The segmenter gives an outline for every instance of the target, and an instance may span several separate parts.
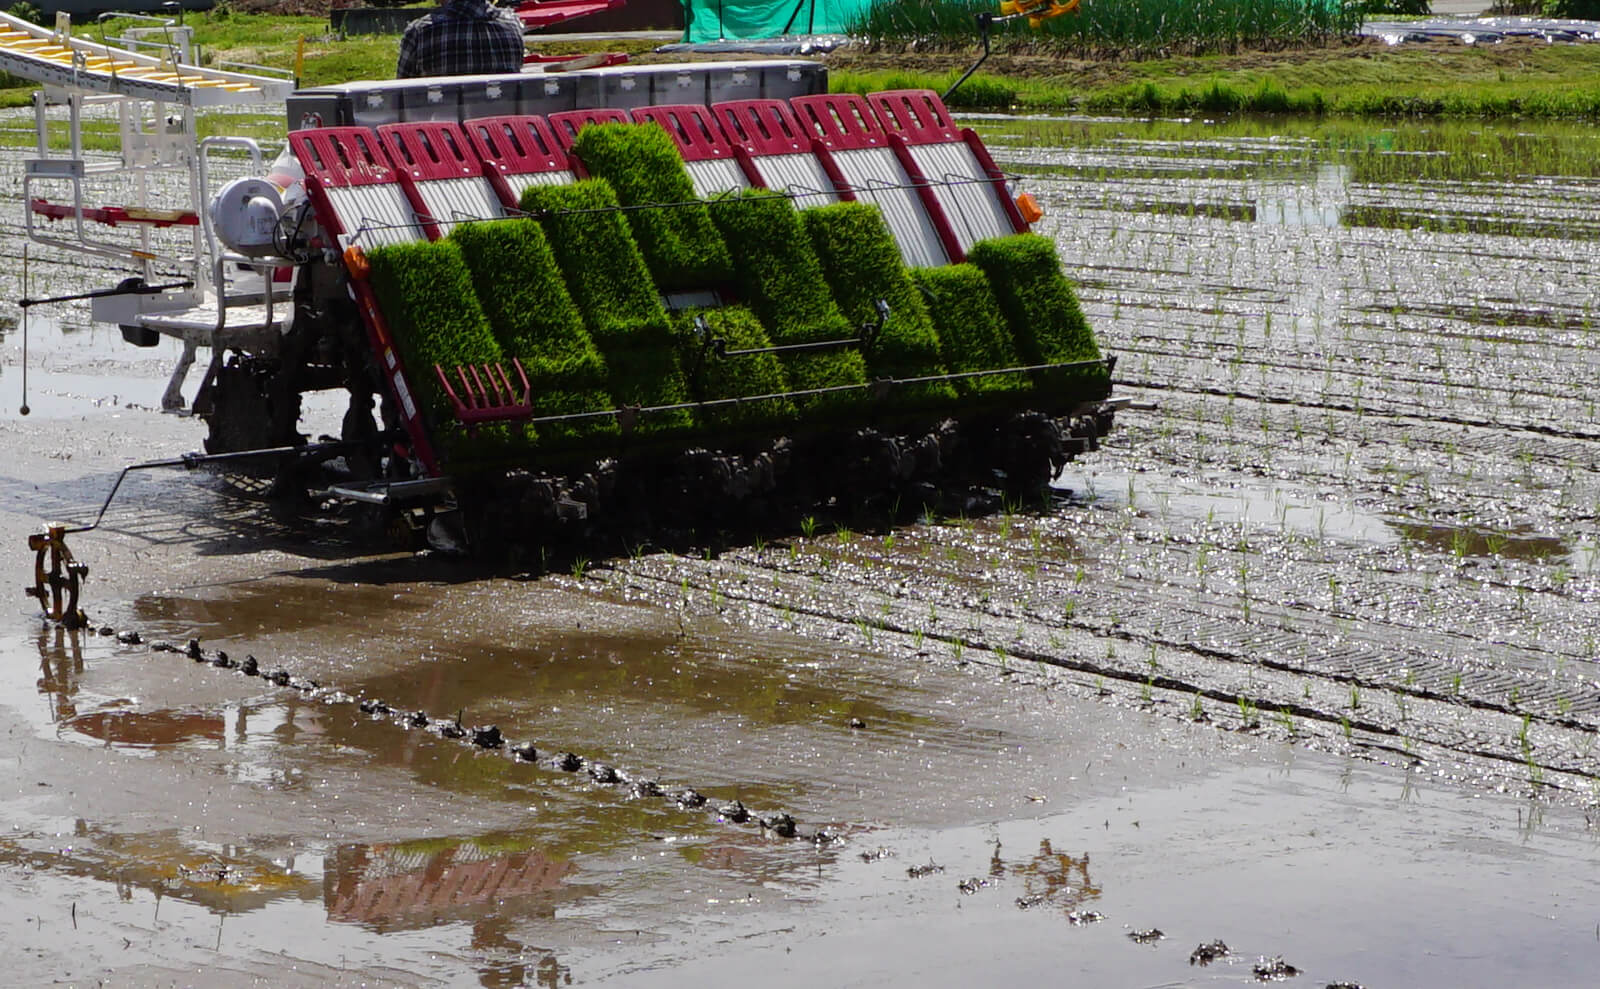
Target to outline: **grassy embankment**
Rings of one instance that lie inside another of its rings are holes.
[[[952,101],[967,107],[1146,115],[1219,114],[1242,111],[1326,115],[1581,118],[1600,117],[1600,46],[1525,41],[1469,47],[1451,42],[1387,46],[1378,41],[1340,38],[1293,47],[1269,42],[1270,51],[1236,39],[1219,46],[1234,49],[1215,54],[1165,55],[1149,44],[1097,48],[1070,34],[1067,39],[1023,36],[996,40],[996,53]],[[189,15],[204,63],[245,62],[292,69],[300,39],[304,39],[303,86],[391,76],[398,40],[395,36],[336,37],[324,18],[227,13],[221,10]],[[829,55],[833,89],[854,91],[919,86],[943,90],[977,56],[976,38],[967,46],[955,29],[912,53],[891,38]],[[627,49],[642,63],[669,58],[649,53],[649,42],[541,43],[544,52]],[[15,79],[11,87],[0,86],[0,106],[26,105],[33,86]],[[80,27],[84,37],[115,36],[118,23]],[[282,126],[274,119],[263,122],[264,133]],[[238,131],[237,117],[226,119],[227,128]]]
[[[341,37],[330,32],[328,17],[235,13],[222,8],[185,14],[185,23],[192,28],[200,64],[249,72],[229,63],[245,63],[293,73],[303,39],[300,85],[308,87],[364,79],[393,78],[399,42],[397,34]],[[203,116],[198,127],[202,136],[218,133],[280,139],[285,125],[280,111],[254,118],[233,113]],[[648,54],[651,42],[627,40],[607,43],[541,43],[538,49],[552,54],[606,50]],[[36,84],[0,72],[0,109],[30,106]],[[101,23],[84,23],[74,28],[75,36],[117,46],[116,39],[132,22],[114,19]],[[85,125],[86,144],[105,151],[117,147],[114,124],[90,121]],[[0,130],[0,146],[17,146],[33,143],[31,120]]]
[[[1363,19],[1359,5],[1336,0],[1088,0],[1075,13],[1035,21],[1020,19],[992,21],[990,27],[994,51],[1132,60],[1174,53],[1197,54],[1296,47],[1353,35]],[[915,44],[921,51],[969,47],[973,42],[977,16],[995,11],[991,0],[903,0],[867,6],[852,17],[847,33],[873,46]]]
[[[1577,119],[1600,118],[1600,45],[1549,44],[1522,39],[1492,46],[1469,47],[1452,42],[1387,46],[1376,40],[1337,41],[1323,47],[1118,61],[1019,54],[993,56],[951,101],[969,107],[1143,115],[1250,112],[1311,115]],[[835,53],[830,76],[833,89],[856,91],[923,86],[943,91],[976,55],[968,52],[908,56],[881,51]]]
[[[1086,0],[1076,14],[1048,19],[1034,26],[1019,19],[993,25],[992,49],[998,56],[956,93],[954,102],[971,107],[1042,109],[1137,115],[1222,114],[1242,111],[1303,114],[1583,117],[1600,115],[1600,50],[1588,45],[1551,45],[1527,40],[1468,47],[1454,41],[1394,46],[1355,35],[1363,20],[1357,5],[1331,0]],[[944,90],[975,57],[975,15],[989,8],[988,0],[908,0],[867,8],[850,29],[864,43],[835,59],[835,89],[888,89],[906,83]]]

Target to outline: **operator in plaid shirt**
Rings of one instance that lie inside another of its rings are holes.
[[[521,72],[524,46],[521,22],[512,12],[494,7],[486,0],[443,0],[439,9],[410,23],[402,38],[396,72],[397,78],[428,76]]]

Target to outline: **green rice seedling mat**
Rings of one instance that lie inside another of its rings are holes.
[[[879,299],[887,303],[891,312],[864,355],[868,373],[875,377],[906,378],[934,376],[946,373],[938,335],[921,293],[912,281],[889,230],[876,206],[863,203],[841,203],[805,211],[800,215],[828,285],[847,322],[858,327],[877,324]],[[950,382],[927,382],[898,388],[884,397],[885,404],[894,409],[945,408],[956,401],[956,391]]]
[[[669,318],[610,184],[601,178],[560,186],[529,186],[519,203],[523,210],[539,217],[571,297],[582,314],[586,327],[604,355],[619,347],[659,345],[670,338]]]
[[[678,353],[672,348],[659,349],[624,349],[606,355],[610,373],[610,394],[620,405],[646,407],[683,405],[691,401],[686,378],[682,370]],[[641,415],[631,431],[641,438],[654,439],[687,435],[695,429],[696,421],[690,409],[681,408]]]
[[[434,364],[448,369],[460,365],[502,361],[503,355],[474,291],[473,279],[459,246],[448,241],[394,244],[375,248],[369,256],[371,286],[415,386],[424,394],[429,410],[449,409],[447,397],[434,378]]]
[[[619,405],[656,406],[688,402],[689,392],[679,359],[678,342],[667,313],[609,183],[599,178],[564,186],[530,186],[523,194],[521,208],[540,217],[568,290],[607,366],[606,389]],[[692,428],[694,419],[687,409],[644,416],[637,424],[640,435],[677,435]]]
[[[474,279],[477,297],[505,354],[518,359],[529,376],[531,402],[535,416],[555,416],[611,409],[615,404],[605,389],[609,371],[563,281],[560,269],[541,226],[531,220],[516,219],[458,225],[450,237],[459,244]],[[616,421],[608,416],[546,423],[540,425],[540,447],[546,450],[617,435]]]
[[[1071,285],[1062,272],[1053,241],[1038,234],[1027,233],[981,241],[969,251],[969,261],[985,272],[1013,333],[1020,356],[1029,364],[1062,363],[1099,360],[1101,354]],[[1102,366],[1041,372],[1034,378],[1040,394],[1049,396],[1049,405],[1071,404],[1088,396],[1089,389],[1103,391],[1108,385],[1108,371]]]
[[[435,364],[449,372],[457,366],[502,362],[505,358],[475,293],[472,273],[458,244],[447,241],[394,244],[375,248],[368,257],[371,285],[412,383],[430,420],[438,426],[434,431],[439,453],[457,469],[522,452],[538,434],[527,424],[491,424],[469,429],[454,423],[454,409],[435,374]]]
[[[631,207],[625,215],[647,265],[663,292],[708,287],[730,280],[733,266],[728,251],[713,225],[705,204],[697,200],[684,164],[670,136],[657,124],[592,124],[579,130],[573,148],[591,175],[609,180],[623,206]]]
[[[676,316],[683,345],[683,364],[690,377],[693,398],[703,401],[783,393],[789,390],[789,383],[780,361],[774,353],[719,357],[695,333],[695,318],[702,318],[710,335],[722,340],[727,351],[765,349],[772,345],[767,333],[749,307],[731,306],[688,310]],[[785,397],[741,404],[714,406],[700,411],[702,425],[715,430],[757,428],[792,423],[797,413],[794,403]]]
[[[915,269],[910,275],[928,300],[928,309],[939,336],[944,361],[952,372],[972,372],[1022,365],[1002,311],[984,272],[969,263],[942,267]],[[1028,376],[1020,373],[959,378],[953,383],[963,399],[1004,401],[1007,396],[1020,396],[1032,388]]]
[[[743,297],[777,345],[788,345],[855,338],[859,331],[843,317],[830,292],[819,261],[791,201],[779,194],[754,193],[716,202],[711,213],[731,252],[740,259],[736,280]],[[780,358],[791,385],[797,390],[866,384],[867,374],[863,357],[853,345],[834,349],[786,353]],[[861,408],[868,398],[865,389],[796,399],[798,407],[810,414],[831,415]]]

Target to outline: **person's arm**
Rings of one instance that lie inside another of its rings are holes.
[[[404,34],[400,43],[395,76],[399,78],[411,78],[418,75],[416,33],[408,28]]]

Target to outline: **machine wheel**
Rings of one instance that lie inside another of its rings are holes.
[[[210,387],[207,411],[202,414],[208,424],[209,434],[205,442],[207,452],[214,454],[302,444],[305,438],[296,431],[300,410],[299,395],[276,386],[275,375],[250,358],[234,356],[217,374]]]
[[[195,401],[208,425],[208,435],[204,443],[207,453],[216,454],[302,445],[306,438],[296,430],[300,411],[300,395],[282,387],[273,371],[247,355],[235,355],[215,376],[203,401]],[[241,493],[251,497],[292,498],[303,496],[305,488],[294,475],[296,458],[292,456],[248,458],[232,462],[217,472],[223,481]]]
[[[1017,414],[1003,424],[1000,442],[996,451],[999,455],[997,466],[1004,476],[1004,489],[1008,500],[1017,501],[1029,500],[1039,497],[1067,461],[1061,427],[1057,420],[1039,411]]]

